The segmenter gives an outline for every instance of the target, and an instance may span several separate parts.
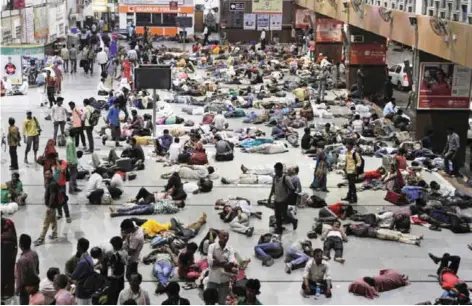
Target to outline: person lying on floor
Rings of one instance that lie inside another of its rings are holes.
[[[352,205],[349,205],[347,201],[343,201],[321,208],[318,213],[318,222],[332,222],[339,219],[344,220],[350,217],[355,214],[355,210],[354,210]]]
[[[450,301],[454,301],[457,303],[451,303],[449,304],[469,305],[470,301],[470,292],[468,287],[466,283],[458,277],[458,272],[460,265],[461,257],[455,255],[451,255],[448,253],[444,253],[442,257],[438,257],[431,253],[428,253],[429,257],[433,260],[434,263],[439,265],[437,272],[439,283],[444,290],[447,290],[443,294],[440,299],[445,299]]]
[[[174,214],[180,211],[183,206],[183,201],[174,201],[169,199],[163,198],[165,199],[156,199],[155,201],[148,204],[143,203],[137,204],[129,204],[128,207],[115,209],[114,207],[110,206],[110,216],[113,217],[123,216],[144,215],[169,214]]]
[[[376,214],[363,214],[365,215],[357,214],[353,215],[350,219],[353,221],[365,222],[367,224],[381,228],[388,228],[392,230],[396,229],[398,231],[405,233],[409,233],[411,226],[410,217],[419,213],[422,209],[417,205],[412,205],[399,209],[394,212],[392,211],[382,211]]]
[[[472,223],[472,219],[470,216],[466,215],[460,213],[460,209],[458,209],[459,213],[450,208],[446,207],[425,207],[423,211],[417,215],[421,221],[425,221],[431,224],[430,229],[431,230],[441,231],[441,227],[442,228],[450,229],[453,233],[467,233],[471,232],[470,223]]]
[[[350,284],[349,288],[349,292],[366,297],[372,299],[378,296],[378,292],[383,292],[392,290],[409,285],[410,283],[407,276],[390,269],[386,269],[384,270],[380,270],[378,275],[371,277],[365,277]]]
[[[242,151],[246,153],[250,153],[269,154],[274,154],[283,153],[288,151],[288,149],[287,145],[282,142],[278,141],[278,142],[269,143],[265,143],[257,146],[246,148],[245,147]]]
[[[274,259],[281,258],[284,253],[283,244],[282,246],[280,235],[268,233],[261,236],[257,244],[254,248],[255,253],[256,257],[262,261],[262,265],[269,267],[274,264]]]
[[[246,198],[240,197],[228,196],[227,200],[222,199],[218,199],[215,203],[215,210],[222,210],[227,206],[229,206],[233,208],[238,207],[239,207],[251,217],[255,217],[261,220],[262,212],[258,211],[254,212],[251,205],[250,201]]]
[[[347,236],[354,235],[352,236],[360,237],[375,238],[381,240],[395,241],[397,242],[414,245],[420,246],[421,240],[423,239],[423,235],[419,236],[410,234],[406,234],[401,232],[388,229],[384,229],[372,227],[367,224],[346,224],[342,226],[345,228],[345,232]]]
[[[302,292],[301,292],[303,296],[308,296],[317,294],[317,292],[324,294],[329,299],[332,295],[332,285],[331,280],[330,269],[328,264],[323,258],[323,251],[318,248],[313,251],[313,258],[310,258],[305,266],[303,275]]]
[[[221,182],[224,184],[234,184],[236,185],[241,184],[256,185],[260,184],[261,185],[271,185],[273,181],[273,176],[269,175],[247,174],[240,174],[238,178],[232,178],[234,179],[226,178],[222,177]]]
[[[308,261],[312,256],[313,252],[312,244],[310,240],[297,240],[289,247],[285,255],[285,272],[289,274],[294,270],[299,269],[304,267]]]
[[[183,184],[179,175],[177,172],[174,172],[168,180],[168,181],[164,189],[165,192],[168,192],[172,199],[172,200],[179,201],[183,201],[187,198],[187,194],[183,188]]]
[[[184,190],[187,194],[192,193],[190,194],[208,193],[212,191],[213,187],[213,181],[208,178],[203,179],[203,178],[195,182],[187,182],[183,184],[183,188]]]
[[[248,237],[251,237],[254,231],[254,227],[249,227],[249,219],[250,211],[246,210],[239,206],[233,207],[229,205],[225,205],[222,210],[219,214],[220,215],[220,219],[224,221],[225,223],[229,223],[230,226],[233,231],[239,233],[244,234]]]
[[[380,180],[386,173],[386,172],[385,168],[381,167],[378,168],[378,169],[370,171],[365,171],[364,173],[357,176],[355,183],[365,183],[369,184],[370,183],[374,180]],[[338,183],[337,187],[346,187],[348,183],[346,182],[348,181],[345,181],[341,183]]]
[[[188,180],[197,180],[209,178],[213,180],[219,178],[215,171],[214,167],[210,166],[196,165],[180,165],[178,170],[165,173],[161,175],[161,179],[168,179],[172,176],[174,172],[177,172],[181,179]]]
[[[273,176],[275,175],[275,174],[273,165],[261,166],[251,167],[253,168],[247,167],[243,164],[242,163],[240,168],[244,175],[245,174],[268,175]],[[289,167],[287,165],[283,164],[283,168],[284,168],[283,172],[286,173]]]
[[[341,263],[345,263],[345,259],[343,257],[343,241],[346,242],[348,241],[347,235],[344,232],[339,221],[334,221],[331,229],[325,230],[321,236],[321,240],[324,241],[323,248],[323,259],[328,260],[330,259],[330,253],[332,248],[335,251],[334,260]]]
[[[165,245],[156,249],[155,249],[143,258],[143,263],[148,264],[154,263],[152,271],[153,276],[157,279],[158,283],[156,290],[157,294],[165,292],[165,288],[174,274],[174,269],[178,264],[178,257],[173,253],[171,249],[168,245]]]

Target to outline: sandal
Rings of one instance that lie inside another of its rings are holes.
[[[197,288],[197,284],[195,283],[186,283],[186,284],[182,286],[184,290],[188,290],[195,289]]]

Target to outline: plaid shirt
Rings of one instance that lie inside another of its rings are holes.
[[[178,212],[180,210],[179,209],[171,200],[163,199],[161,200],[157,200],[156,203],[152,204],[154,207],[154,214],[173,214]]]

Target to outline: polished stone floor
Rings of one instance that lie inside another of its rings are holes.
[[[435,272],[435,266],[427,257],[428,252],[439,254],[446,252],[462,256],[460,275],[464,280],[472,280],[472,261],[466,244],[472,242],[471,235],[455,235],[449,231],[435,232],[414,225],[412,234],[425,234],[421,247],[368,239],[352,238],[345,245],[346,264],[331,262],[331,273],[334,286],[333,297],[329,299],[321,298],[317,301],[302,298],[299,293],[302,276],[301,271],[295,271],[289,275],[284,272],[283,263],[279,259],[271,268],[263,267],[253,255],[253,248],[260,235],[268,232],[268,219],[271,211],[264,207],[258,207],[263,213],[263,219],[251,221],[256,230],[254,236],[250,238],[231,232],[229,243],[244,256],[252,259],[247,272],[249,277],[258,278],[262,283],[260,300],[265,304],[411,304],[440,297],[441,291],[439,285],[429,275]],[[123,218],[109,218],[108,207],[87,205],[83,195],[71,196],[70,206],[73,223],[67,224],[62,219],[59,223],[60,239],[53,243],[49,242],[35,249],[40,254],[42,278],[50,266],[56,266],[62,270],[65,262],[74,252],[77,239],[84,236],[91,241],[91,246],[100,244],[119,234],[119,224]],[[232,195],[245,196],[253,203],[268,196],[270,190],[268,186],[222,186],[220,182],[215,182],[215,188],[210,194],[189,196],[186,208],[174,216],[186,224],[197,219],[205,211],[209,216],[207,227],[224,228],[229,227],[221,222],[213,208],[215,200]],[[27,205],[11,217],[15,222],[18,235],[26,233],[36,239],[40,231],[45,210],[42,199],[43,191],[41,167],[33,164],[23,165],[24,145],[19,150],[20,174],[29,197]],[[220,176],[234,177],[238,175],[240,165],[254,166],[271,165],[278,161],[299,165],[303,189],[308,192],[315,162],[301,154],[299,149],[290,148],[290,152],[276,155],[259,155],[236,152],[234,161],[222,163],[212,162]],[[14,117],[20,127],[27,110],[31,110],[41,123],[43,131],[40,141],[40,152],[44,149],[46,141],[52,134],[52,122],[43,120],[50,110],[46,107],[40,107],[40,102],[45,99],[41,89],[32,88],[27,95],[1,98],[1,114],[2,130],[6,132],[8,117]],[[375,300],[370,300],[347,293],[349,283],[363,276],[373,275],[386,268],[392,268],[407,274],[412,282],[410,286],[383,294]],[[133,196],[142,185],[152,190],[160,190],[165,183],[159,175],[170,170],[148,157],[145,171],[138,172],[138,179],[126,183],[126,189],[121,201],[117,201],[116,206]],[[63,95],[65,102],[74,101],[80,105],[83,98],[95,96],[98,79],[98,73],[92,77],[80,71],[75,75],[65,75]],[[384,208],[394,210],[398,208],[383,200],[384,192],[367,191],[359,194],[358,212],[375,212]],[[311,227],[317,211],[312,208],[299,211],[300,224],[296,233],[290,229],[283,237],[283,243],[286,248],[297,239],[304,237]],[[328,187],[331,193],[321,194],[328,203],[333,203],[345,195],[347,189],[335,187],[342,177],[333,173],[328,175]],[[155,282],[151,273],[151,267],[140,264],[139,270],[144,279],[143,287],[150,291],[152,304],[160,304],[165,297],[154,295]],[[2,150],[1,178],[3,183],[9,176],[9,155]],[[195,304],[203,303],[197,290],[181,292]],[[366,170],[380,166],[380,159],[366,157]],[[105,155],[111,147],[111,142],[103,147],[97,137],[96,144],[100,153]],[[424,173],[425,179],[442,181],[438,174]],[[231,119],[230,128],[243,127],[239,119]],[[166,222],[171,216],[153,216],[156,220]],[[176,112],[184,117],[190,117],[180,112],[180,105],[172,105]],[[318,239],[312,241],[315,247],[321,247],[323,243]],[[203,229],[196,241],[200,241],[207,230]],[[59,148],[60,157],[65,157],[65,149]],[[150,156],[151,147],[146,147],[145,152]],[[143,254],[151,248],[146,245]],[[84,186],[86,182],[80,181],[80,186]],[[89,154],[83,158],[91,159]]]

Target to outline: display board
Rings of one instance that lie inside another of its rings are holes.
[[[352,65],[385,65],[386,61],[386,53],[387,49],[385,45],[379,44],[364,44],[361,43],[357,44],[350,44],[350,52],[349,63]]]
[[[135,76],[135,89],[161,89],[170,90],[172,85],[171,82],[171,67],[166,65],[141,65],[134,70]]]
[[[460,65],[450,63],[430,62],[425,62],[420,64],[420,79],[417,109],[454,110],[462,110],[469,111],[470,103],[471,81],[471,69]]]
[[[252,0],[252,13],[260,14],[281,13],[282,13],[283,4],[283,0]]]
[[[270,30],[273,31],[278,31],[282,30],[282,14],[271,14],[270,17]]]
[[[270,28],[270,15],[268,14],[258,14],[257,17],[257,29],[258,31],[265,30],[269,30]]]
[[[343,22],[334,19],[326,18],[316,18],[316,41],[321,43],[334,42],[343,42],[343,35],[342,33],[343,29]]]
[[[244,27],[243,25],[244,30],[255,30],[256,28],[256,14],[244,14]]]
[[[312,25],[315,20],[315,13],[313,10],[307,9],[298,9],[296,10],[295,21],[296,27],[299,28],[312,27]]]

